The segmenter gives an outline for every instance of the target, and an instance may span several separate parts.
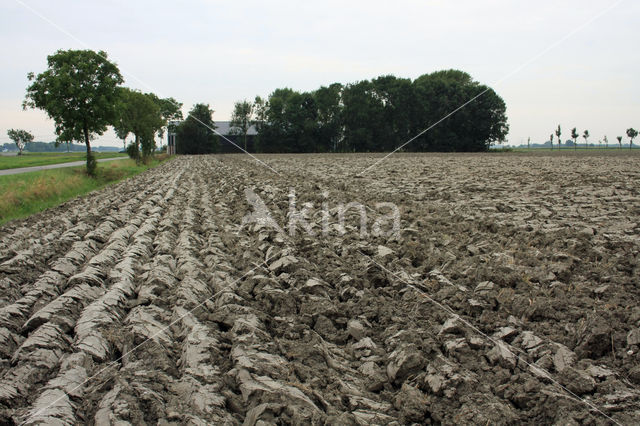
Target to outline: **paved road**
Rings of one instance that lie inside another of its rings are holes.
[[[0,170],[0,176],[17,174],[35,171],[47,170],[52,169],[85,165],[86,161],[76,161],[64,163],[55,164],[39,166],[27,167],[10,169]],[[97,162],[103,162],[117,160],[121,160],[129,157],[117,157],[115,158],[98,159]]]

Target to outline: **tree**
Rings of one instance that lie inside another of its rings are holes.
[[[121,124],[114,124],[114,130],[116,134],[117,137],[123,141],[123,150],[127,151],[126,150],[127,145],[126,144],[126,139],[129,135],[129,131]]]
[[[553,150],[553,143],[554,135],[553,132],[550,136],[550,140],[551,150]]]
[[[19,129],[11,129],[7,131],[8,137],[15,143],[19,151],[18,155],[22,155],[24,147],[29,142],[33,141],[34,137],[31,133],[25,130]]]
[[[344,150],[342,144],[343,140],[342,111],[341,99],[343,88],[342,84],[338,83],[334,83],[327,87],[323,86],[314,92],[313,95],[317,109],[318,132],[319,146],[324,150],[335,152]]]
[[[91,50],[58,50],[56,53],[47,57],[48,69],[36,76],[32,72],[27,75],[32,84],[28,87],[23,107],[38,108],[43,110],[54,120],[56,134],[60,135],[66,131],[73,135],[82,134],[87,151],[87,171],[89,175],[95,175],[96,163],[91,152],[90,140],[92,135],[101,135],[115,119],[115,106],[118,95],[117,89],[123,79],[116,65],[108,60],[105,51],[96,52]]]
[[[505,102],[493,90],[473,80],[468,73],[457,70],[446,70],[423,75],[413,81],[415,103],[412,123],[412,134],[419,134],[428,128],[433,127],[412,142],[414,149],[444,151],[486,151],[492,143],[504,141],[508,130]],[[462,104],[464,108],[459,109]]]
[[[66,144],[67,152],[69,152],[69,146],[75,141],[79,141],[77,142],[83,143],[83,136],[81,132],[77,131],[74,133],[73,129],[67,129],[59,134],[56,139],[55,144],[56,148],[63,143]],[[93,136],[91,136],[90,139],[93,140]]]
[[[629,147],[631,150],[632,146],[632,143],[634,138],[637,137],[638,133],[638,131],[632,128],[628,128],[626,132],[627,135],[630,139],[630,143]]]
[[[608,139],[606,135],[605,134],[603,141],[604,140],[606,150],[608,147]]]
[[[152,155],[155,145],[154,135],[163,126],[165,122],[162,117],[160,108],[157,104],[155,95],[143,93],[123,87],[119,89],[119,96],[117,106],[117,115],[113,125],[117,133],[123,140],[128,133],[132,133],[135,138],[133,143],[135,147],[128,152],[134,155],[136,162],[140,162],[140,148],[142,143],[142,160],[146,161],[149,156]]]
[[[528,137],[527,144],[529,150],[530,148],[530,137]]]
[[[276,89],[270,96],[266,104],[265,113],[260,132],[260,145],[262,151],[271,152],[287,152],[294,153],[313,152],[320,149],[318,145],[318,115],[316,103],[312,93],[300,93],[288,88]]]
[[[389,75],[344,85],[335,83],[312,92],[298,92],[288,88],[279,88],[272,92],[266,102],[257,96],[254,103],[254,124],[258,133],[258,144],[261,151],[286,152],[357,151],[361,152],[390,151],[398,148],[417,151],[486,151],[494,143],[504,141],[508,130],[505,103],[493,90],[473,80],[469,74],[458,70],[446,70],[423,75],[413,81]]]
[[[246,100],[235,102],[230,124],[230,129],[232,133],[242,135],[243,139],[244,149],[245,153],[247,150],[247,135],[252,123],[254,108],[254,104]]]
[[[583,138],[585,139],[585,148],[589,149],[588,148],[588,139],[590,135],[589,134],[588,130],[585,130],[583,134]]]
[[[183,104],[171,97],[167,98],[158,98],[155,94],[151,93],[149,95],[156,104],[158,106],[162,122],[161,127],[157,129],[157,134],[161,141],[161,148],[165,131],[168,127],[168,123],[171,121],[180,121],[184,118],[181,109]]]
[[[579,136],[577,132],[577,129],[574,127],[571,131],[571,137],[573,140],[574,146],[574,150],[578,149],[577,148],[577,139]]]
[[[617,136],[617,139],[619,143],[619,147],[621,150],[622,137],[623,136]]]
[[[195,104],[186,119],[179,124],[176,129],[176,152],[179,154],[206,154],[216,152],[218,147],[217,140],[214,130],[216,127],[212,118],[214,111],[210,109],[209,104]]]
[[[254,150],[258,151],[262,151],[261,135],[263,126],[265,125],[268,111],[268,107],[267,103],[264,99],[259,96],[256,96],[253,103],[254,107],[254,114],[252,124],[256,130],[257,135],[256,136],[254,146]]]
[[[346,150],[350,151],[365,152],[375,151],[380,150],[377,145],[383,140],[384,112],[384,106],[381,101],[373,95],[373,88],[372,83],[366,80],[355,83],[347,84],[344,88],[342,96],[343,110],[342,112]]]
[[[558,139],[558,149],[562,148],[561,147],[561,127],[559,124],[558,126],[555,133]]]

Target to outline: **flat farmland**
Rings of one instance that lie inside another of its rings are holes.
[[[244,155],[180,157],[125,181],[0,228],[0,424],[267,424],[275,422],[301,424],[547,424],[631,424],[640,422],[640,154],[621,152],[450,154],[400,154],[381,161],[382,155],[260,155],[263,165]]]

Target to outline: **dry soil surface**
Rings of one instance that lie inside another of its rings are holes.
[[[628,424],[640,422],[640,290],[638,286],[640,234],[640,157],[611,153],[579,155],[395,155],[358,178],[355,174],[375,162],[374,156],[261,156],[279,175],[246,156],[180,157],[130,180],[0,228],[0,423],[43,424],[323,424],[514,424]],[[391,207],[399,207],[398,233],[392,233]],[[353,203],[340,227],[340,204]],[[357,202],[368,216],[362,224]]]

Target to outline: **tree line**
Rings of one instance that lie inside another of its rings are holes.
[[[235,103],[231,124],[236,133],[242,135],[246,144],[247,131],[251,123],[257,130],[256,152],[304,153],[309,152],[370,152],[391,151],[401,146],[408,151],[486,151],[492,143],[504,141],[508,130],[505,102],[494,90],[473,80],[468,73],[457,70],[445,70],[422,75],[414,80],[387,75],[344,85],[335,83],[310,92],[299,92],[289,88],[277,88],[265,100],[257,95],[252,103],[246,100]]]
[[[554,135],[557,137],[558,149],[561,149],[562,145],[562,138],[561,140],[562,130],[561,125],[558,125],[554,133],[549,134],[551,135],[549,141],[552,151],[554,146],[553,142],[554,140]],[[638,135],[638,131],[633,128],[627,128],[626,133],[627,137],[629,137],[629,149],[631,149],[633,145],[633,141]],[[575,151],[578,146],[578,139],[580,135],[576,127],[571,129],[570,136],[573,142],[572,143]],[[588,130],[584,130],[582,137],[584,140],[585,148],[588,148],[588,141],[590,134]],[[600,146],[604,142],[606,148],[608,148],[608,138],[606,135],[598,141]],[[619,147],[622,148],[622,144],[623,136],[617,136],[616,138],[619,144]],[[530,143],[530,137],[528,143]]]
[[[91,140],[105,132],[112,125],[116,133],[125,142],[129,134],[134,136],[133,142],[126,148],[130,156],[138,162],[144,161],[152,155],[156,147],[155,135],[162,137],[170,120],[182,119],[181,104],[172,98],[162,99],[152,93],[144,93],[122,86],[124,80],[116,64],[108,60],[107,54],[102,51],[97,52],[90,50],[60,50],[47,57],[48,68],[37,75],[29,72],[28,79],[32,83],[28,86],[23,108],[36,108],[44,110],[55,123],[56,143],[70,143],[77,141],[85,143],[87,155],[87,171],[90,176],[95,174],[97,165],[91,150]],[[10,136],[16,143],[21,153],[23,145],[34,138],[25,130],[12,130]]]

